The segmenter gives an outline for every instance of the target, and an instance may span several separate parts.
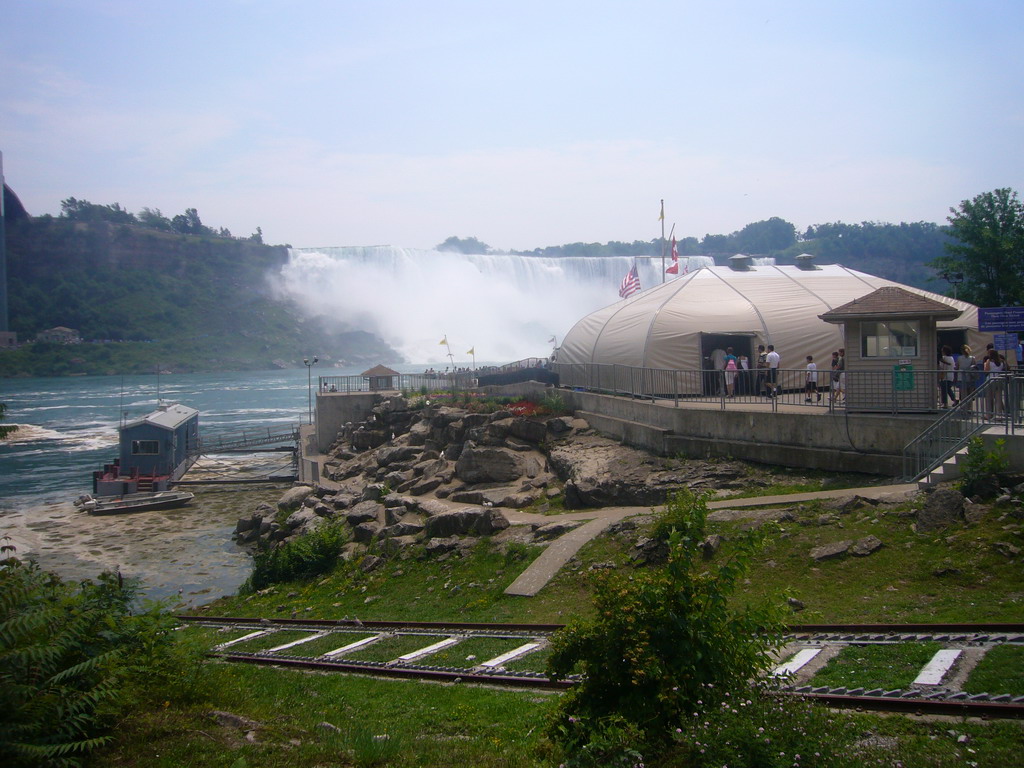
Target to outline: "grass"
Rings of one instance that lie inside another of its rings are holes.
[[[851,688],[860,687],[866,688],[905,689],[911,685],[922,669],[943,646],[934,642],[919,643],[899,643],[880,645],[852,645],[844,648],[813,676],[812,684]]]
[[[551,764],[540,733],[556,695],[410,682],[209,663],[206,697],[201,706],[173,702],[155,711],[140,711],[120,727],[114,745],[95,756],[92,766],[262,766],[307,765],[528,766]],[[814,502],[789,509],[796,519],[784,523],[751,571],[740,600],[787,592],[808,606],[792,622],[1021,621],[1024,594],[1018,565],[993,546],[1002,540],[1020,544],[1019,524],[997,508],[977,521],[925,536],[912,531],[913,506],[862,509],[844,515]],[[225,598],[198,612],[218,615],[412,621],[452,619],[462,621],[559,623],[591,613],[593,566],[631,569],[634,541],[650,531],[650,520],[635,530],[601,536],[588,544],[533,599],[506,595],[503,590],[543,551],[541,547],[482,540],[468,552],[430,559],[418,546],[364,574],[358,562],[341,565],[318,579],[277,584],[262,594]],[[827,713],[849,731],[849,741],[830,765],[977,766],[1015,764],[1024,748],[1024,734],[1019,723],[932,723],[906,718],[847,713]],[[906,687],[893,675],[914,676],[935,650],[928,647],[920,664],[900,648],[860,661],[842,682],[814,682],[820,684],[873,687]],[[1024,693],[1022,648],[1004,647],[993,650],[971,675],[966,691]],[[422,663],[459,666],[478,664],[518,645],[517,641],[486,638],[463,642],[424,659]],[[841,539],[857,539],[876,535],[885,546],[866,558],[847,557],[818,563],[809,557],[811,547]],[[444,637],[427,636],[387,638],[347,656],[389,661]],[[207,714],[212,710],[229,711],[260,722],[252,743],[243,730],[215,724]],[[315,655],[369,635],[353,631],[351,640],[328,637],[293,648],[294,655]],[[543,671],[548,651],[542,650],[505,664],[508,670]],[[211,645],[239,636],[203,627],[181,632]],[[743,522],[710,524],[725,540],[718,558],[729,556],[729,540]],[[787,492],[813,489],[779,475],[773,488]],[[684,765],[682,751],[667,755],[658,766]],[[810,480],[819,487],[836,487],[827,475]],[[266,647],[282,644],[290,635],[278,631]],[[818,736],[812,731],[802,737],[810,747]],[[339,730],[318,727],[326,721]]]
[[[978,664],[972,671],[963,687],[964,691],[974,694],[980,693],[1009,694],[1016,696],[1024,696],[1024,647],[1020,646],[1003,645],[994,647],[986,653]]]

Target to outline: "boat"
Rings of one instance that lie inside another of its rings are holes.
[[[189,492],[169,490],[165,491],[134,493],[117,496],[94,496],[87,494],[80,497],[74,502],[75,506],[80,507],[90,514],[97,515],[105,515],[177,508],[186,505],[194,498],[194,494]]]

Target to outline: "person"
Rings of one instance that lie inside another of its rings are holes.
[[[939,361],[939,383],[941,395],[941,408],[947,409],[951,399],[954,406],[960,402],[955,396],[953,389],[953,384],[955,363],[952,356],[951,349],[947,344],[942,346]]]
[[[720,347],[716,347],[711,354],[711,361],[715,376],[714,394],[718,395],[722,393],[722,389],[724,384],[724,375],[726,352]]]
[[[766,361],[768,367],[766,385],[769,391],[767,396],[773,398],[777,396],[778,388],[778,370],[780,362],[780,356],[775,350],[774,345],[769,344],[767,348]]]
[[[845,349],[841,348],[833,353],[833,357],[831,379],[830,402],[835,403],[841,398],[845,401]]]
[[[737,381],[737,394],[750,394],[750,379],[751,373],[750,369],[749,358],[744,354],[739,355],[739,371]]]
[[[984,364],[986,380],[995,377],[985,394],[986,406],[985,420],[1000,418],[1004,411],[1003,390],[1005,383],[1000,376],[1006,369],[1005,360],[998,351],[993,348],[987,351]]]
[[[974,390],[976,377],[974,372],[976,363],[975,357],[973,356],[971,347],[966,344],[962,344],[961,353],[957,360],[957,375],[961,400],[968,395]]]
[[[766,354],[765,346],[762,344],[757,346],[757,355],[755,364],[756,376],[753,390],[755,394],[759,394],[763,391],[765,383],[767,367]]]
[[[812,397],[816,402],[820,402],[821,396],[817,389],[818,374],[816,363],[814,363],[812,355],[807,355],[806,361],[805,402],[812,402]]]
[[[737,358],[733,353],[733,347],[727,347],[724,364],[724,371],[725,389],[727,397],[734,397],[734,392],[735,380],[738,369]]]

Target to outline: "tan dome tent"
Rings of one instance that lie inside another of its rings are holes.
[[[811,266],[807,257],[797,266],[751,265],[748,257],[736,256],[729,267],[705,267],[622,300],[584,317],[570,330],[557,351],[557,365],[589,364],[616,365],[668,370],[696,371],[710,368],[709,359],[714,349],[732,346],[736,355],[747,354],[753,368],[758,344],[774,344],[781,357],[781,369],[803,369],[806,356],[812,354],[820,369],[828,370],[832,352],[844,345],[841,327],[821,321],[818,316],[884,286],[897,286],[963,310],[958,320],[939,323],[940,341],[958,349],[965,342],[983,350],[985,338],[977,330],[977,306],[835,265]]]

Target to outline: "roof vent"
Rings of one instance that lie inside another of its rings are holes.
[[[801,270],[810,271],[820,269],[812,263],[815,258],[814,254],[803,253],[795,257],[796,266]]]
[[[749,271],[751,267],[751,257],[744,254],[737,254],[729,258],[729,265],[732,270],[737,271]]]

